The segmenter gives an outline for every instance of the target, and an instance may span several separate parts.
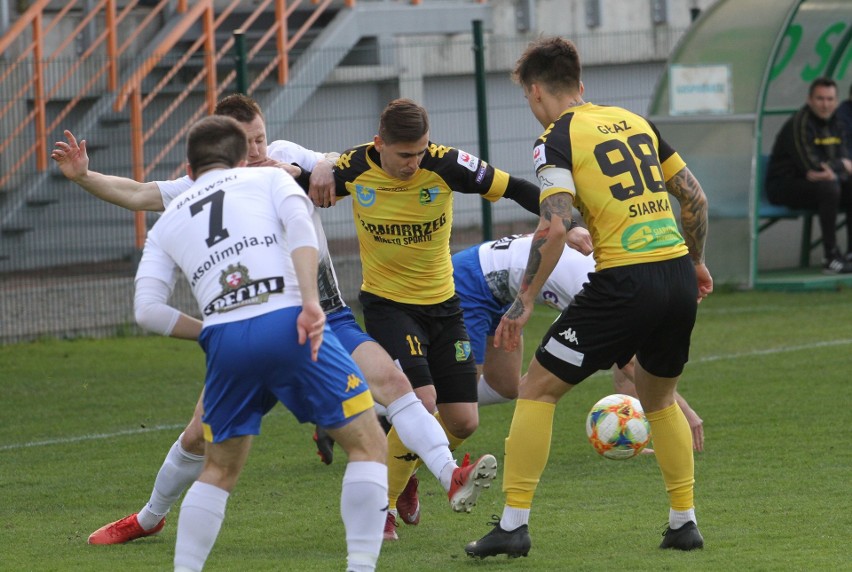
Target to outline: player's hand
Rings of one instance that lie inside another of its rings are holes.
[[[333,173],[332,166],[327,160],[318,161],[311,173],[308,194],[315,206],[323,208],[334,206],[336,202],[335,182]]]
[[[704,443],[703,420],[692,410],[684,411],[692,433],[693,447],[695,451],[700,452],[704,450]]]
[[[68,142],[62,141],[56,142],[50,157],[56,162],[60,170],[64,176],[72,180],[76,180],[85,176],[88,172],[88,168],[89,160],[86,149],[86,140],[77,141],[74,135],[68,130],[64,130],[64,134]]]
[[[316,302],[302,304],[302,310],[297,318],[298,342],[303,345],[310,339],[312,361],[317,361],[318,357],[318,353],[323,340],[323,331],[326,321],[326,317],[320,305]]]
[[[713,291],[713,280],[705,264],[696,264],[695,268],[698,285],[698,304]]]
[[[585,255],[591,254],[593,250],[592,238],[590,232],[584,227],[577,226],[570,230],[568,232],[566,236],[566,244],[570,247]]]
[[[808,170],[806,173],[806,179],[812,182],[825,181],[833,181],[836,179],[836,175],[827,163],[821,163],[819,170]]]
[[[270,158],[265,158],[265,159],[248,164],[249,167],[276,167],[282,169],[292,176],[295,179],[301,175],[301,169],[297,166],[286,163],[280,162]]]
[[[532,305],[526,306],[520,299],[516,298],[512,305],[502,318],[494,334],[494,348],[502,348],[506,351],[513,351],[519,346],[523,329],[531,314]]]

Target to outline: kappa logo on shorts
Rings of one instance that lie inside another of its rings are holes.
[[[566,341],[575,344],[579,344],[578,339],[575,331],[570,328],[566,329],[568,330],[563,331],[558,334],[561,337]]]
[[[455,357],[457,362],[463,362],[468,360],[471,354],[471,347],[469,341],[460,340],[460,341],[455,342]]]
[[[363,380],[354,373],[349,373],[347,380],[346,392],[356,389],[363,383]]]

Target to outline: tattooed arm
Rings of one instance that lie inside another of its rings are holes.
[[[537,295],[557,264],[565,246],[566,236],[572,221],[573,196],[566,192],[557,192],[542,200],[540,207],[540,221],[533,235],[527,267],[516,297],[512,305],[504,316],[495,333],[494,340],[495,347],[502,347],[508,351],[512,351],[519,345],[523,327],[530,318]]]
[[[699,301],[712,292],[713,288],[713,280],[705,264],[705,244],[708,226],[708,208],[706,195],[697,180],[687,167],[685,167],[666,183],[668,192],[677,199],[681,208],[681,223],[683,230],[684,238],[695,267],[698,280],[698,297]]]

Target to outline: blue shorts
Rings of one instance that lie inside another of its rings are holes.
[[[456,253],[452,257],[456,294],[460,299],[465,325],[469,334],[471,347],[476,364],[480,365],[484,364],[487,336],[493,336],[503,315],[508,309],[510,305],[502,305],[493,295],[484,277],[479,261],[479,246],[477,245]]]
[[[335,334],[346,351],[351,355],[362,343],[367,342],[375,341],[372,337],[365,333],[355,319],[351,309],[346,306],[337,311],[327,314],[327,323]]]
[[[326,325],[317,362],[311,360],[309,343],[299,345],[296,322],[301,307],[290,307],[250,319],[206,327],[198,339],[207,356],[207,373],[203,398],[203,428],[206,441],[217,443],[233,437],[259,434],[262,417],[280,400],[301,423],[310,422],[323,427],[336,428],[346,424],[359,414],[373,407],[373,400],[360,370],[343,347],[330,327]]]

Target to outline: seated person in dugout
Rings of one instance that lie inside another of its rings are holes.
[[[841,128],[835,114],[838,104],[838,90],[835,82],[827,78],[818,78],[811,83],[806,104],[784,123],[774,143],[768,167],[766,186],[767,197],[771,203],[797,209],[812,209],[817,211],[822,235],[824,252],[823,271],[828,274],[852,273],[852,227],[847,223],[847,252],[845,256],[840,251],[836,237],[837,212],[843,207],[848,222],[852,213],[852,161],[849,157],[848,147],[844,146]]]

